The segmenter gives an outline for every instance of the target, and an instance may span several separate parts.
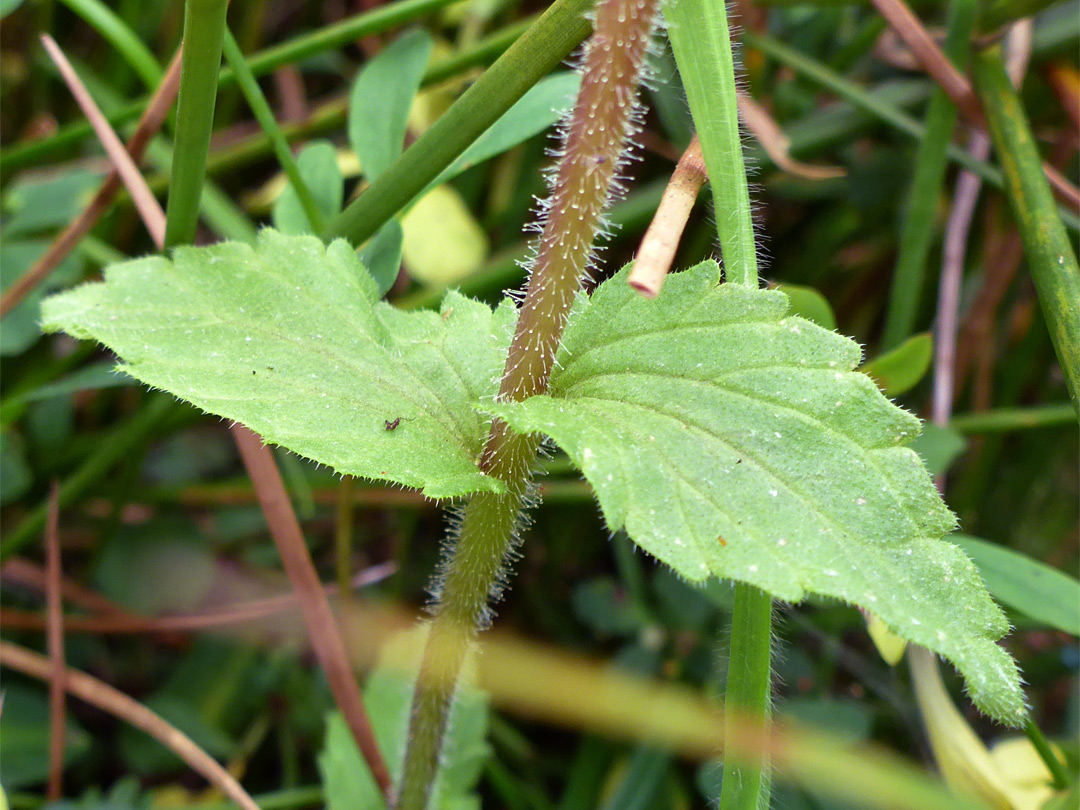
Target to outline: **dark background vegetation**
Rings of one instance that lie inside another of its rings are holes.
[[[192,613],[237,600],[228,582],[258,580],[285,591],[278,557],[223,421],[181,409],[96,475],[59,517],[65,578],[137,614]],[[757,50],[744,54],[748,89],[793,138],[796,158],[845,168],[846,176],[815,181],[790,175],[759,158],[754,195],[768,281],[815,288],[829,301],[841,330],[877,356],[916,142]],[[506,599],[497,609],[499,626],[656,677],[720,689],[725,665],[725,594],[701,595],[606,531],[584,483],[557,457]],[[235,764],[252,794],[284,792],[281,807],[317,805],[320,793],[287,790],[320,784],[316,763],[331,697],[310,654],[297,644],[253,643],[236,632],[115,634],[68,633],[67,660],[160,711],[220,759]],[[33,303],[2,323],[2,526],[9,533],[45,500],[51,480],[65,480],[134,421],[151,396],[139,387],[105,387],[27,399],[38,389],[109,357],[63,336],[39,337]],[[891,669],[877,655],[857,610],[813,602],[783,609],[777,622],[776,705],[805,721],[924,760],[928,755],[905,667]],[[1073,573],[1078,565],[1078,448],[1076,422],[968,436],[949,468],[946,498],[965,530]],[[1003,194],[987,188],[977,208],[966,264],[961,317],[989,286],[999,302],[960,340],[967,367],[957,381],[957,413],[1066,402],[1065,386],[1022,258],[1012,248],[1017,231]],[[60,1],[27,0],[0,24],[0,129],[4,149],[49,136],[82,117],[36,41],[49,31],[73,60],[103,107],[144,93],[135,73],[98,34]],[[624,781],[632,745],[495,713],[481,791],[485,805],[530,808],[600,806],[602,791]],[[884,26],[872,6],[736,3],[737,17],[921,118],[932,86],[927,76],[882,59],[879,41]],[[111,807],[216,802],[176,759],[111,717],[71,700],[65,793],[74,799],[112,790]],[[86,201],[105,165],[96,141],[86,138],[47,156],[4,169],[1,273],[7,287]],[[444,516],[433,505],[402,491],[359,483],[354,532],[354,567],[395,562],[396,574],[362,592],[369,598],[418,609],[440,552]],[[517,284],[504,257],[521,245],[534,194],[541,194],[547,137],[539,136],[500,158],[471,170],[452,183],[490,240],[489,260],[463,283],[471,293],[494,301],[503,287]],[[690,130],[669,57],[664,57],[651,92],[641,153],[600,272],[608,273],[630,259]],[[1075,179],[1077,132],[1066,106],[1078,102],[1048,80],[1052,70],[1076,70],[1080,12],[1075,2],[1057,2],[1040,13],[1022,98],[1044,154]],[[1005,643],[1021,664],[1036,719],[1048,736],[1074,740],[1079,722],[1076,639],[1014,614],[1015,631]],[[38,807],[47,768],[48,711],[45,685],[5,672],[0,769],[13,808]],[[240,153],[259,133],[235,87],[220,95],[211,161],[213,180],[259,224],[268,221],[268,195],[256,193],[280,171],[268,149]],[[393,32],[282,68],[261,82],[280,119],[304,128],[323,102],[343,98],[357,69]],[[233,2],[229,21],[246,53],[359,12],[365,2]],[[327,581],[333,581],[336,476],[294,457],[277,453],[312,552]],[[110,210],[80,249],[44,285],[54,290],[97,275],[104,261],[152,252],[152,246],[126,197]],[[486,34],[541,9],[540,3],[509,1],[460,5],[421,22],[452,54],[469,25]],[[174,0],[117,0],[112,6],[164,64],[180,38],[183,4]],[[710,775],[693,764],[657,754],[648,807],[703,807]],[[715,236],[704,194],[684,236],[677,266],[709,256]],[[44,615],[43,590],[19,577],[4,579],[2,608]],[[931,329],[941,246],[935,238],[916,324]],[[898,401],[925,417],[930,387],[929,374]],[[776,806],[825,808],[830,803],[782,787]],[[7,623],[4,638],[43,650],[44,633]],[[341,117],[306,128],[345,147]],[[405,267],[390,300],[423,292]],[[927,26],[942,25],[941,4],[918,4]],[[36,539],[18,552],[23,561],[42,563],[43,545]],[[988,738],[1001,732],[968,712]],[[76,599],[67,606],[73,616],[87,611]],[[951,165],[945,187],[951,193],[957,170]],[[950,202],[940,199],[939,231]],[[158,168],[146,173],[163,192]]]

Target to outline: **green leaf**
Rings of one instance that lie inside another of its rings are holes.
[[[88,365],[51,383],[45,384],[24,393],[12,396],[4,405],[22,404],[44,400],[88,390],[98,390],[116,387],[126,387],[136,384],[129,376],[117,372],[114,362],[105,361]]]
[[[326,222],[340,212],[344,197],[344,181],[337,162],[336,148],[329,141],[315,141],[305,146],[296,159],[301,178],[312,192],[316,208]],[[293,183],[289,183],[275,203],[272,213],[272,220],[276,228],[283,233],[297,235],[313,232]]]
[[[547,77],[533,87],[486,131],[428,186],[426,190],[445,183],[472,167],[493,158],[545,130],[559,120],[563,111],[571,106],[577,94],[581,79],[579,74],[572,72],[560,72]]]
[[[878,384],[887,396],[897,396],[914,388],[929,370],[933,355],[933,339],[929,333],[923,333],[909,338],[895,348],[867,362],[861,370]]]
[[[45,782],[49,772],[49,704],[45,688],[34,688],[8,678],[4,688],[3,711],[0,715],[0,758],[3,762],[2,786],[4,790],[15,790]],[[68,712],[66,722],[66,743],[64,751],[64,762],[67,767],[84,759],[90,750],[92,739],[85,729]]]
[[[4,316],[0,336],[0,355],[7,356],[19,354],[34,345],[42,335],[39,326],[41,300],[46,293],[74,282],[82,274],[83,262],[77,255],[71,254],[55,269],[13,309]],[[11,241],[6,239],[0,246],[0,289],[5,290],[22,276],[45,251],[49,245],[41,241]]]
[[[23,0],[0,0],[0,19],[3,19],[16,10],[22,5]]]
[[[953,461],[965,451],[967,443],[964,437],[950,427],[943,427],[930,423],[923,425],[923,430],[913,441],[910,446],[922,459],[929,473],[935,476],[948,470]]]
[[[4,213],[9,215],[4,224],[4,238],[9,240],[16,236],[38,233],[65,225],[85,207],[92,197],[102,178],[100,174],[81,169],[77,169],[58,175],[50,175],[44,178],[31,177],[27,179],[20,177],[5,191],[3,198]]]
[[[151,386],[167,390],[203,409],[247,425],[267,440],[349,475],[385,480],[423,489],[430,498],[452,497],[482,490],[501,491],[501,483],[481,473],[475,464],[487,432],[486,422],[472,407],[479,397],[494,394],[505,356],[515,312],[509,301],[495,311],[452,292],[445,297],[442,312],[404,313],[378,301],[375,284],[349,245],[340,239],[327,247],[313,237],[287,237],[265,229],[254,247],[237,243],[175,250],[172,261],[155,256],[110,267],[104,283],[88,284],[48,300],[43,309],[45,328],[103,342],[122,358],[121,370]]]
[[[486,233],[473,216],[468,206],[457,191],[451,185],[442,185],[433,189],[420,198],[402,218],[403,238],[403,258],[411,276],[422,283],[434,286],[446,286],[457,283],[480,268],[488,255],[489,245]]]
[[[408,722],[417,666],[425,633],[415,629],[392,640],[364,687],[364,702],[376,737],[392,774],[400,774],[407,741]],[[440,768],[429,807],[433,810],[462,810],[469,807],[479,809],[479,800],[475,791],[484,763],[490,754],[486,739],[488,716],[487,698],[474,688],[464,684],[455,694]],[[339,711],[329,714],[324,747],[318,758],[328,810],[349,810],[385,807],[382,796]]]
[[[395,218],[387,222],[359,252],[359,259],[369,271],[376,284],[378,294],[380,298],[386,295],[398,277],[402,260],[404,232],[401,225]]]
[[[349,142],[359,158],[363,172],[369,182],[373,182],[402,152],[410,107],[418,90],[433,47],[432,38],[424,30],[414,30],[403,35],[368,63],[357,76],[350,95],[347,129]]]
[[[971,556],[978,568],[990,592],[1000,601],[1031,618],[1076,636],[1080,636],[1080,582],[1065,573],[1012,549],[968,535],[957,535],[952,539]]]
[[[940,539],[956,525],[915,453],[902,445],[919,431],[919,420],[891,404],[865,375],[853,371],[860,358],[860,348],[851,340],[789,315],[783,293],[718,283],[719,267],[711,261],[671,277],[654,302],[635,295],[622,273],[600,286],[591,299],[579,296],[551,377],[549,394],[515,404],[497,403],[487,407],[518,431],[545,433],[567,452],[594,487],[610,530],[624,528],[640,546],[695,582],[714,576],[746,582],[792,603],[814,593],[856,604],[879,616],[893,632],[946,656],[964,674],[975,703],[986,713],[1013,725],[1022,719],[1023,703],[1015,663],[995,642],[1009,630],[1007,620],[985,592],[976,569],[958,548]]]
[[[5,505],[18,499],[28,491],[33,482],[33,474],[27,461],[22,441],[15,438],[8,432],[0,433],[0,505]]]
[[[832,307],[828,300],[815,288],[801,285],[784,283],[776,285],[775,289],[782,291],[787,297],[789,304],[789,313],[807,319],[829,330],[835,330],[837,325]]]

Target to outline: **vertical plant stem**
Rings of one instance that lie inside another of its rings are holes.
[[[223,42],[223,52],[236,77],[240,90],[253,114],[270,141],[277,159],[293,187],[307,219],[312,233],[320,233],[325,225],[310,189],[304,181],[285,137],[277,123],[272,110],[261,90],[256,79],[231,32],[226,29]]]
[[[714,198],[716,223],[727,281],[756,288],[758,282],[756,252],[751,209],[740,135],[733,55],[724,3],[707,0],[668,0],[664,7],[669,37],[692,113]]]
[[[937,88],[932,95],[926,118],[925,129],[915,160],[915,168],[901,230],[898,256],[893,276],[882,346],[886,350],[897,346],[913,333],[924,279],[927,259],[936,229],[937,210],[947,162],[947,150],[957,118],[957,109],[943,89]],[[967,61],[977,9],[976,0],[953,0],[949,9],[948,31],[944,48],[947,57],[961,69]]]
[[[52,669],[49,681],[50,723],[49,746],[49,772],[46,796],[52,801],[59,801],[63,794],[64,755],[66,740],[66,712],[64,679],[66,666],[65,661],[64,624],[62,597],[62,566],[58,533],[59,513],[59,488],[57,482],[52,481],[48,498],[49,510],[45,533],[47,625],[47,646]]]
[[[177,128],[169,186],[165,243],[166,248],[194,242],[198,222],[199,206],[214,115],[226,14],[228,0],[187,0],[185,5],[184,36],[180,88],[177,105]]]
[[[560,63],[587,35],[589,28],[582,15],[592,4],[591,0],[556,0],[536,23],[527,30],[429,129],[362,194],[330,223],[325,238],[343,237],[358,245],[370,238],[386,221],[424,189],[429,181],[446,167],[541,78]]]
[[[1080,415],[1080,267],[1060,219],[1056,215],[1053,197],[1042,168],[1040,156],[1021,103],[1009,80],[997,48],[976,55],[974,62],[976,83],[986,111],[992,140],[1004,172],[1006,190],[1016,219],[1042,311],[1075,409]]]
[[[729,716],[738,715],[739,722],[725,722],[724,737],[724,775],[719,806],[720,810],[757,810],[769,805],[769,782],[765,759],[732,761],[727,752],[746,749],[738,741],[738,734],[746,729],[747,720],[759,719],[763,724],[767,723],[770,705],[771,629],[772,600],[768,594],[751,585],[736,582],[732,621],[728,676],[725,693],[725,706],[731,709]]]
[[[734,62],[724,4],[703,0],[668,0],[664,8],[670,42],[682,77],[714,195],[717,225],[727,282],[756,287],[758,282],[755,238],[739,128]],[[765,593],[749,585],[737,583],[732,619],[731,658],[725,701],[741,714],[767,722],[769,712],[771,627],[772,599]],[[736,763],[726,758],[720,810],[756,810],[769,804],[769,789],[764,758]],[[736,750],[737,735],[745,731],[745,723],[737,725],[731,712],[725,721],[725,751]]]
[[[603,0],[596,9],[595,32],[586,47],[581,88],[568,123],[530,279],[505,366],[498,398],[516,402],[545,391],[570,306],[591,261],[594,242],[613,191],[629,137],[635,129],[636,91],[660,0]],[[505,559],[517,541],[520,515],[527,504],[531,470],[540,440],[539,436],[515,434],[500,420],[494,422],[481,461],[482,470],[504,482],[505,493],[480,493],[464,509],[454,550],[443,568],[440,593],[417,682],[398,810],[423,810],[430,797],[456,683],[476,631],[486,623],[489,599],[498,592]]]

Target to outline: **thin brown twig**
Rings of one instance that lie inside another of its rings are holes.
[[[297,607],[299,598],[294,590],[283,594],[226,605],[206,612],[156,617],[149,617],[130,614],[95,616],[66,616],[65,630],[72,633],[117,634],[167,633],[197,631],[262,620]],[[10,630],[42,630],[46,625],[45,617],[33,612],[0,607],[0,625]],[[350,580],[351,588],[360,588],[382,580],[396,571],[396,563],[386,562],[365,569]],[[332,584],[323,588],[328,597],[340,592],[338,585]]]
[[[66,738],[66,713],[64,679],[65,663],[63,609],[61,593],[62,566],[58,535],[59,509],[59,486],[54,480],[50,487],[48,502],[48,514],[45,531],[45,546],[47,571],[46,588],[47,618],[47,647],[50,664],[49,693],[50,714],[49,771],[47,786],[47,796],[50,801],[59,801],[63,794],[63,773]]]
[[[873,0],[874,5],[912,51],[915,57],[926,71],[939,85],[968,120],[982,130],[986,131],[986,121],[981,106],[971,84],[956,68],[926,30],[920,21],[903,0]],[[1059,199],[1080,212],[1080,190],[1055,168],[1044,161],[1043,168],[1048,180]]]
[[[0,318],[16,306],[65,259],[108,209],[122,184],[119,174],[114,168],[106,177],[88,205],[55,239],[43,255],[18,279],[0,295]],[[160,129],[176,97],[179,86],[181,54],[178,50],[161,82],[137,124],[134,132],[127,145],[127,151],[134,163],[140,161],[148,143]]]
[[[304,540],[301,528],[270,450],[259,436],[244,426],[234,422],[232,429],[237,446],[252,482],[287,574],[295,589],[314,652],[322,667],[336,702],[378,784],[389,802],[392,795],[392,781],[361,699],[361,694],[333,613]]]
[[[142,704],[105,683],[81,671],[68,668],[63,671],[63,682],[67,692],[147,733],[178,755],[183,761],[245,810],[259,810],[258,805],[229,772],[191,740],[188,736]],[[45,681],[49,680],[53,666],[47,658],[10,642],[0,641],[0,664],[34,678]]]
[[[164,241],[165,225],[165,214],[125,147],[96,104],[57,44],[48,34],[42,34],[41,40],[50,57],[56,65],[81,110],[88,120],[128,191],[155,244],[160,248]]]
[[[630,286],[647,298],[654,298],[658,295],[673,262],[680,239],[701,188],[707,178],[699,141],[696,134],[675,167],[652,221],[643,237],[628,278]]]
[[[753,135],[776,166],[789,174],[811,180],[829,179],[844,176],[846,172],[843,168],[832,166],[816,166],[804,163],[793,158],[790,153],[790,140],[766,109],[746,93],[741,91],[736,95],[740,119],[745,127]]]
[[[61,596],[66,601],[95,612],[109,614],[121,614],[126,612],[120,605],[66,578],[62,578],[60,585]],[[0,578],[10,583],[16,583],[45,593],[48,575],[45,569],[23,558],[12,558],[5,562],[0,570]]]

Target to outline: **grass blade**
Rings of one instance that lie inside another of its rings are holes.
[[[1020,101],[1009,80],[997,48],[977,55],[974,61],[976,81],[987,115],[991,136],[1005,175],[1005,186],[1018,226],[1042,311],[1075,408],[1080,412],[1080,267],[1056,210],[1054,200],[1042,168],[1040,156]]]

